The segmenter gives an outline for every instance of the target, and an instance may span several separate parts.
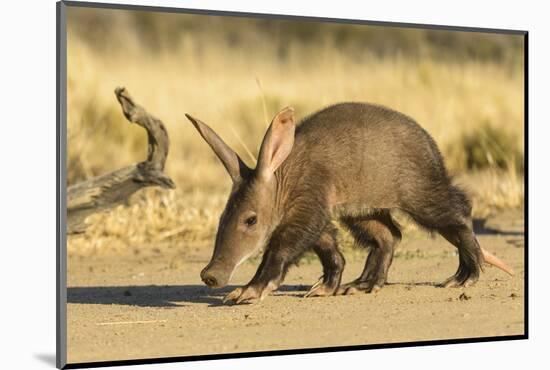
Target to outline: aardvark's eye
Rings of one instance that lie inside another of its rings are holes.
[[[257,216],[254,215],[249,217],[245,220],[245,224],[248,226],[252,226],[256,224],[257,220]]]

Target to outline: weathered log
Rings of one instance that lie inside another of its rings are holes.
[[[139,125],[147,131],[148,139],[148,153],[147,160],[122,168],[111,173],[99,176],[71,186],[67,189],[67,234],[84,232],[87,226],[84,220],[90,215],[99,211],[104,211],[115,206],[126,202],[131,195],[142,188],[150,186],[158,186],[171,189],[175,188],[174,183],[163,171],[169,148],[169,140],[167,132],[162,122],[150,114],[142,107],[137,105],[124,87],[120,87],[115,90],[115,94],[122,108],[124,116],[131,122]]]

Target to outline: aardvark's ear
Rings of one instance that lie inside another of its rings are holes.
[[[294,109],[290,107],[286,107],[275,116],[270,125],[263,140],[260,150],[257,168],[256,169],[257,173],[264,179],[270,179],[274,173],[289,155],[292,149],[294,142],[295,131],[296,123],[295,125]]]
[[[187,113],[186,116],[200,133],[200,134],[213,150],[224,166],[232,179],[234,183],[240,182],[247,173],[252,172],[235,152],[230,147],[207,125],[199,120],[194,118]]]

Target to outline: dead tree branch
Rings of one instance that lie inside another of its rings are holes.
[[[148,139],[148,153],[147,160],[83,182],[70,186],[67,191],[67,233],[73,233],[84,232],[86,228],[85,219],[91,214],[99,211],[103,211],[125,202],[134,193],[142,188],[150,186],[158,186],[171,189],[175,188],[174,183],[163,171],[169,148],[169,140],[167,132],[162,122],[148,113],[143,107],[137,105],[124,87],[120,87],[115,90],[115,94],[122,108],[124,116],[132,123],[136,123],[147,131]]]

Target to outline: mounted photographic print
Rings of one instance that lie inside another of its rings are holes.
[[[73,2],[60,2],[58,12],[58,367],[77,367],[303,353],[527,338],[526,149],[526,32],[422,25]]]

